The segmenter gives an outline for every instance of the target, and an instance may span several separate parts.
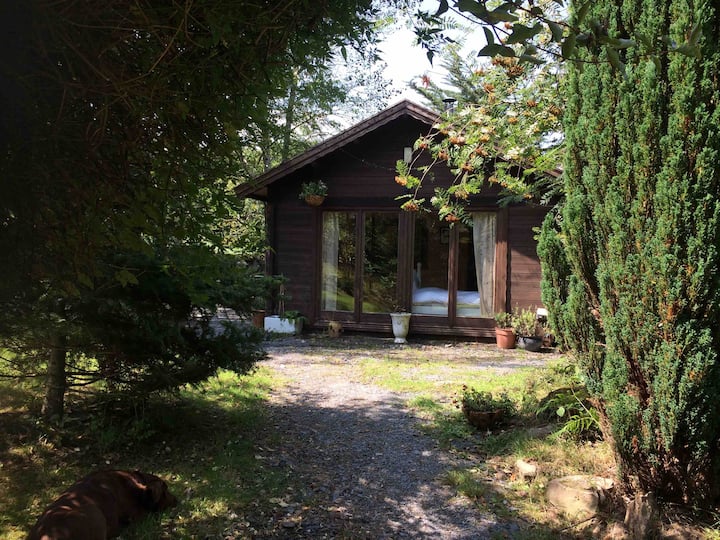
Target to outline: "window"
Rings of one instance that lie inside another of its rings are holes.
[[[362,308],[362,313],[387,313],[393,311],[396,294],[396,290],[398,266],[398,218],[397,214],[379,213],[365,213],[364,220],[364,230]]]

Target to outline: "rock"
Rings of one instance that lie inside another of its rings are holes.
[[[593,514],[597,512],[601,504],[605,499],[605,491],[612,487],[613,481],[609,479],[585,475],[573,475],[552,480],[548,483],[546,495],[549,502],[567,514],[574,516]]]
[[[537,465],[525,461],[519,458],[515,463],[515,469],[517,477],[524,481],[530,481],[534,479],[537,475],[538,469]]]

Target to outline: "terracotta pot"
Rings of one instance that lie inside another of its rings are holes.
[[[325,198],[325,196],[319,195],[306,195],[305,197],[305,201],[308,205],[313,206],[319,206],[324,202]]]
[[[512,328],[495,328],[496,338],[496,343],[498,348],[505,349],[511,349],[515,348],[516,342],[516,336]]]
[[[502,420],[504,411],[500,410],[482,411],[474,410],[463,407],[462,411],[469,423],[476,428],[485,430],[489,429]]]
[[[252,320],[253,326],[260,329],[264,329],[264,325],[265,311],[263,310],[253,310],[252,315]]]

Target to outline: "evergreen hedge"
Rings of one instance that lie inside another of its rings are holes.
[[[613,438],[623,484],[631,491],[651,491],[666,501],[708,504],[718,499],[720,419],[716,398],[720,393],[720,373],[717,360],[720,347],[720,287],[718,269],[720,110],[719,43],[720,11],[713,2],[684,0],[610,0],[591,4],[584,20],[606,25],[607,35],[634,40],[636,45],[625,49],[591,48],[577,51],[581,61],[569,63],[569,88],[565,124],[568,148],[564,176],[567,200],[559,213],[549,215],[543,228],[539,250],[544,267],[543,299],[551,312],[551,320],[565,344],[577,353],[586,372],[589,388],[597,398],[606,436]],[[690,35],[699,35],[698,53],[674,49]]]

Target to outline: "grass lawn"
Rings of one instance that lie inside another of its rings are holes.
[[[258,501],[266,501],[284,492],[286,478],[274,469],[266,469],[255,457],[255,432],[263,423],[263,397],[273,382],[267,371],[260,369],[251,375],[240,377],[226,372],[195,389],[186,389],[176,396],[152,398],[143,405],[125,401],[99,400],[91,394],[70,396],[70,411],[61,431],[48,430],[36,422],[41,393],[31,385],[0,383],[0,430],[4,435],[0,445],[0,538],[9,540],[22,539],[45,505],[74,481],[96,468],[140,469],[157,474],[166,480],[182,504],[157,519],[149,519],[123,533],[124,540],[168,538],[193,538],[220,537],[228,525],[247,512],[256,512]]]
[[[145,470],[164,477],[182,504],[159,517],[142,522],[123,533],[123,540],[170,538],[241,538],[253,528],[248,522],[268,522],[294,487],[288,471],[262,459],[257,444],[280,445],[279,434],[268,436],[264,407],[269,390],[285,383],[264,366],[243,377],[224,372],[198,388],[187,388],[176,395],[153,397],[143,402],[113,399],[91,390],[69,394],[66,420],[61,430],[49,429],[37,421],[42,391],[33,382],[0,381],[0,539],[21,540],[43,507],[76,480],[96,468],[124,468]],[[491,510],[497,515],[539,524],[538,530],[562,531],[582,538],[587,532],[546,502],[544,489],[551,478],[568,474],[613,475],[614,465],[611,449],[603,441],[585,442],[538,434],[549,422],[536,415],[539,400],[553,390],[571,384],[574,375],[566,358],[558,357],[544,366],[524,367],[526,361],[543,357],[518,351],[512,369],[505,369],[511,360],[491,357],[492,369],[480,368],[470,345],[454,344],[452,358],[422,346],[388,347],[375,344],[344,351],[342,341],[310,337],[309,356],[352,357],[352,374],[363,382],[402,392],[419,418],[418,427],[438,440],[447,451],[468,457],[473,465],[448,471],[446,481],[461,496],[476,502],[479,511]],[[491,433],[481,432],[469,426],[455,404],[463,384],[494,393],[505,392],[515,403],[520,414],[510,423]],[[539,464],[538,476],[529,482],[515,476],[514,465],[518,459]],[[544,532],[522,538],[557,538]],[[705,529],[706,538],[720,538],[712,529]]]

